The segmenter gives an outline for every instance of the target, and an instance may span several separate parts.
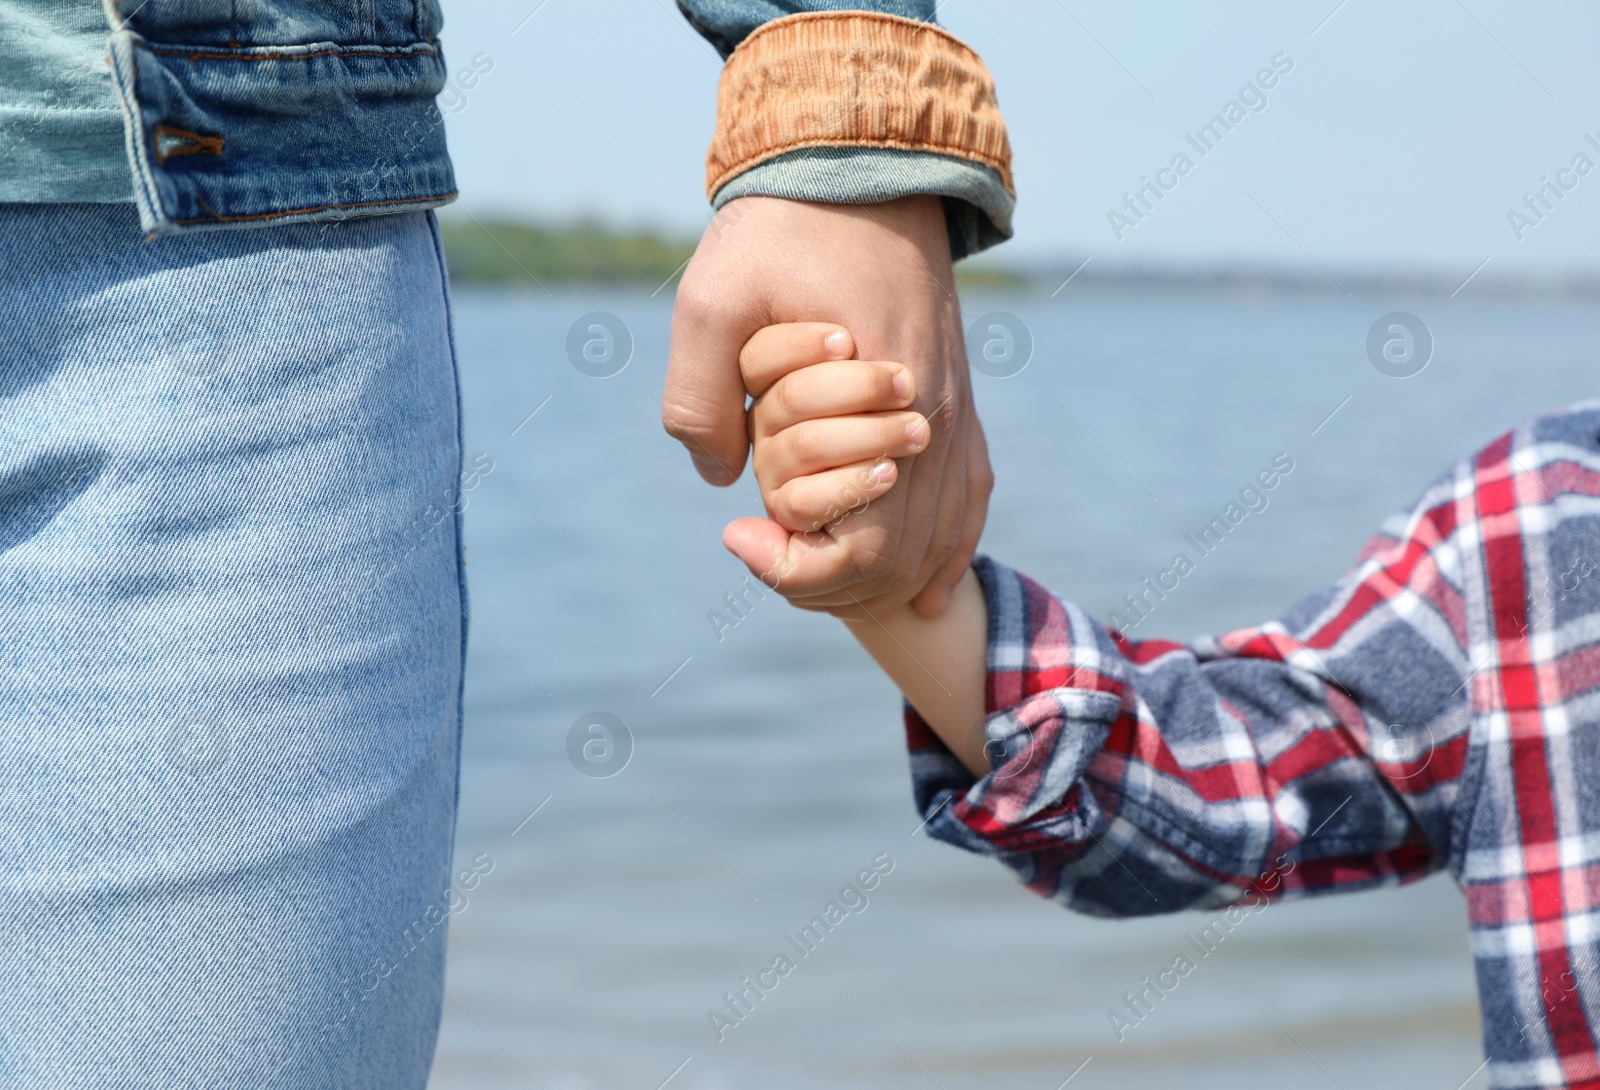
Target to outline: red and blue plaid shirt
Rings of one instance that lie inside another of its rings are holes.
[[[986,558],[976,564],[988,602],[987,725],[992,771],[977,782],[912,711],[906,714],[916,801],[933,836],[1003,861],[1035,892],[1094,916],[1128,916],[1405,883],[1448,866],[1468,900],[1491,1082],[1495,1087],[1600,1087],[1596,1027],[1600,1022],[1600,403],[1589,403],[1526,423],[1438,479],[1411,511],[1387,523],[1349,575],[1276,622],[1188,645],[1157,640],[1130,641],[1024,577]]]

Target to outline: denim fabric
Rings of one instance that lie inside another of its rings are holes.
[[[339,218],[434,207],[454,199],[455,188],[437,96],[447,76],[437,39],[442,20],[435,0],[375,0],[346,9],[300,0],[264,0],[223,10],[202,0],[109,0],[104,11],[98,0],[0,0],[0,201],[137,201],[143,231],[156,234]],[[843,155],[824,149],[794,152],[737,178],[718,198],[755,194],[835,202],[877,201],[917,192],[944,195],[957,257],[1009,238],[1011,198],[992,172],[963,160],[929,154],[913,167],[896,151],[865,150]],[[872,10],[934,22],[935,0],[678,0],[684,15],[724,56],[763,22],[801,11]],[[115,13],[110,74],[101,62],[107,48],[106,10]]]
[[[445,85],[446,68],[437,36],[442,20],[433,0],[376,0],[346,8],[304,0],[271,0],[229,7],[230,15],[200,0],[166,3],[107,0],[114,15],[110,52],[116,88],[126,121],[127,147],[142,227],[148,232],[376,214],[438,206],[457,195],[440,112],[433,100]]]
[[[979,163],[937,153],[882,149],[821,148],[790,152],[753,167],[719,189],[713,204],[717,209],[736,197],[756,195],[835,203],[877,203],[915,194],[934,194],[944,196],[953,258],[958,259],[1011,238],[1014,201],[995,171]]]
[[[935,23],[939,3],[935,0],[677,0],[677,6],[694,28],[726,58],[751,33],[765,23],[786,16],[806,12],[839,11],[870,11]]]
[[[0,201],[131,201],[132,189],[125,152],[122,119],[105,60],[106,21],[98,0],[0,0]]]
[[[465,610],[458,540],[460,451],[458,398],[443,267],[428,213],[142,241],[131,205],[0,205],[0,295],[7,303],[0,369],[0,720],[0,1086],[421,1090],[427,1078],[440,1006],[447,917],[478,879],[451,881]]]

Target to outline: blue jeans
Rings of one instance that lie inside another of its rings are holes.
[[[458,539],[461,480],[458,394],[442,255],[430,213],[141,240],[132,205],[0,205],[0,800],[0,1087],[421,1088],[427,1080],[440,1010],[447,916],[479,877],[470,862],[451,875],[466,608]]]

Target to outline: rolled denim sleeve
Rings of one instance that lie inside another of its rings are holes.
[[[677,0],[686,18],[728,61],[719,90],[718,132],[708,156],[708,194],[715,209],[742,196],[767,196],[832,203],[878,203],[920,193],[943,197],[953,258],[960,258],[1011,238],[1015,196],[1010,171],[1010,149],[986,69],[974,53],[936,25],[934,0]]]

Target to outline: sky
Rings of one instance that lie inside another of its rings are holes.
[[[1293,270],[1399,267],[1468,275],[1475,267],[1525,274],[1600,271],[1600,5],[1577,2],[1513,3],[1508,0],[1307,0],[1124,3],[1110,0],[944,0],[939,21],[979,52],[993,74],[1012,142],[1018,197],[1015,238],[995,254],[1012,262],[1054,263],[1094,258],[1108,264],[1267,264]],[[466,211],[556,220],[585,216],[624,226],[695,235],[705,226],[704,155],[712,130],[720,59],[685,23],[670,0],[445,0],[444,46],[450,70],[482,73],[462,80],[446,125]],[[1232,101],[1243,118],[1219,140],[1188,142]],[[1159,177],[1173,184],[1148,205],[1134,222],[1124,195]],[[1180,154],[1191,166],[1181,177],[1172,165]]]

